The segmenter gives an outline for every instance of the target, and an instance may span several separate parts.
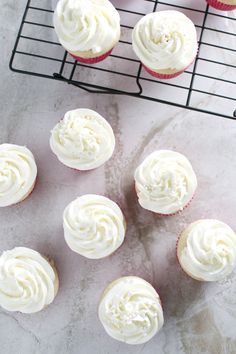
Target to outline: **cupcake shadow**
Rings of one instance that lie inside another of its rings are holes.
[[[166,321],[178,321],[182,319],[191,309],[203,301],[205,297],[205,291],[206,283],[195,280],[190,277],[183,271],[178,262],[176,254],[172,254],[172,255],[167,261],[166,267],[164,271],[163,270],[161,275],[159,270],[158,274],[154,277],[153,285],[159,294],[162,301],[162,305],[164,309],[165,317]]]
[[[186,223],[184,211],[180,214],[173,217],[165,216],[160,216],[144,209],[139,205],[137,196],[134,185],[135,184],[131,183],[126,186],[125,195],[126,201],[124,210],[128,223],[128,228],[132,229],[128,232],[126,241],[128,246],[132,244],[135,240],[141,244],[146,254],[145,258],[149,264],[149,272],[140,269],[133,274],[139,276],[148,275],[144,278],[152,284],[160,296],[164,310],[165,320],[171,319],[177,321],[182,318],[188,309],[200,302],[204,297],[206,284],[195,280],[188,276],[181,268],[176,255],[176,244],[178,236],[183,229]]]

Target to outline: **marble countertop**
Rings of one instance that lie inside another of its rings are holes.
[[[201,218],[217,218],[227,223],[236,231],[236,197],[235,193],[236,167],[235,147],[236,125],[234,121],[124,96],[104,96],[87,94],[76,88],[62,83],[11,73],[7,67],[25,1],[2,0],[0,18],[0,46],[2,50],[0,69],[1,84],[0,88],[1,116],[0,143],[6,142],[27,145],[35,155],[39,172],[38,180],[33,194],[21,204],[0,210],[0,251],[19,246],[30,247],[54,259],[59,273],[60,289],[55,301],[45,310],[35,315],[26,315],[0,310],[0,332],[1,354],[111,354],[115,353],[172,354],[236,354],[236,272],[229,279],[215,284],[205,284],[195,281],[184,275],[177,263],[175,247],[178,235],[187,224]],[[146,344],[138,346],[129,346],[111,339],[104,331],[97,317],[97,304],[102,291],[111,280],[124,275],[138,275],[151,282],[159,291],[164,306],[165,324],[162,331]],[[174,217],[157,217],[139,206],[134,193],[133,182],[134,169],[148,153],[161,148],[175,150],[185,154],[190,159],[198,176],[199,187],[192,203],[182,214]],[[102,260],[88,260],[72,252],[65,244],[62,227],[62,212],[67,204],[77,196],[86,193],[104,194],[120,204],[128,221],[127,235],[123,246],[111,256]],[[87,107],[98,111],[110,122],[116,135],[117,147],[111,160],[102,167],[94,171],[78,173],[61,165],[49,149],[49,132],[66,111],[78,107]]]

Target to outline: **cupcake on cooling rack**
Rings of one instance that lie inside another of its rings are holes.
[[[190,163],[186,157],[179,153],[168,150],[160,150],[152,153],[139,165],[134,174],[135,182],[135,188],[138,196],[138,200],[141,206],[146,209],[161,215],[173,215],[182,210],[189,204],[193,197],[197,186],[197,179],[194,171]]]
[[[23,146],[16,145],[12,144],[1,144],[0,147],[0,207],[4,207],[12,205],[22,201],[27,198],[34,188],[37,174],[37,167],[33,155],[30,150]]]
[[[77,60],[83,63],[93,64],[103,60],[109,55],[114,47],[118,43],[120,36],[120,15],[110,1],[106,0],[59,0],[54,15],[54,26],[59,40],[62,46]]]
[[[132,33],[132,39],[133,49],[147,71],[152,75],[161,79],[168,79],[176,77],[186,70],[192,63],[196,57],[198,45],[197,42],[197,35],[195,27],[192,21],[182,13],[178,11],[159,11],[144,16],[136,25]]]
[[[140,278],[135,276],[126,276],[118,279],[112,282],[105,290],[100,300],[98,314],[99,312],[99,318],[104,328],[108,335],[117,340],[129,344],[142,344],[147,342],[162,328],[164,321],[162,308],[159,296],[151,284]]]
[[[231,11],[236,9],[236,0],[207,0],[207,2],[208,4],[216,9],[223,11]]]
[[[125,220],[122,211],[116,203],[106,197],[98,195],[83,195],[70,203],[66,208],[63,215],[64,236],[68,245],[72,250],[85,257],[92,259],[99,259],[110,255],[120,247],[124,240],[126,228]]]
[[[50,145],[52,150],[59,160],[61,162],[68,167],[79,170],[90,170],[99,167],[109,160],[113,153],[115,146],[115,138],[111,126],[103,117],[93,110],[87,109],[75,109],[77,110],[68,111],[60,122],[52,129],[50,140]]]
[[[59,283],[57,273],[53,265],[37,252],[31,249],[23,247],[17,247],[11,250],[3,252],[0,258],[0,306],[9,311],[17,311],[30,314],[40,311],[53,302],[58,290]]]
[[[204,219],[191,223],[182,233],[177,244],[177,253],[178,259],[183,270],[191,277],[200,281],[217,281],[222,280],[232,272],[236,265],[236,235],[232,229],[227,225],[220,221],[212,219]]]

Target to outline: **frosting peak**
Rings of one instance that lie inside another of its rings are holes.
[[[63,215],[64,236],[69,247],[74,251],[88,258],[95,259],[99,259],[108,256],[121,246],[124,240],[126,227],[124,217],[121,210],[116,203],[105,197],[97,195],[83,195],[70,203],[66,208]]]
[[[143,208],[162,214],[172,214],[184,208],[189,202],[193,196],[194,193],[197,186],[197,179],[190,163],[185,156],[177,152],[166,150],[160,150],[154,152],[147,157],[136,170],[134,175],[136,188],[140,204]]]
[[[33,156],[31,152],[25,147],[12,144],[1,144],[0,147],[0,207],[10,206],[11,205],[19,202],[25,198],[30,192],[33,189],[37,173],[37,167]]]
[[[227,275],[231,273],[236,264],[236,235],[230,227],[224,223],[220,221],[212,219],[206,219],[197,221],[191,224],[185,229],[180,238],[178,245],[178,255],[180,263],[184,270],[191,276],[199,280],[210,281],[215,281],[224,279]]]
[[[53,301],[58,289],[58,278],[56,273],[48,261],[42,257],[39,253],[31,249],[23,247],[17,247],[11,250],[3,252],[0,258],[0,305],[8,311],[19,311],[23,313],[34,313],[41,310]]]
[[[130,344],[141,344],[146,342],[152,338],[162,327],[164,322],[162,309],[159,297],[154,288],[146,281],[140,278],[132,276],[120,278],[110,284],[105,290],[102,296],[99,307],[99,317],[107,333],[115,339]]]
[[[134,28],[132,35],[133,48],[136,54],[144,65],[153,70],[183,70],[193,61],[197,51],[197,36],[195,27],[192,21],[182,13],[178,11],[161,11],[147,14],[138,22]]]
[[[106,0],[60,0],[57,5],[54,15],[54,26],[60,42],[64,48],[73,54],[91,57],[101,55],[109,50],[118,42],[120,35],[120,15],[110,1]]]
[[[111,126],[103,117],[93,110],[87,109],[78,109],[69,111],[65,114],[64,119],[59,122],[53,129],[51,133],[50,144],[52,150],[57,156],[60,161],[67,166],[73,168],[80,170],[89,170],[100,166],[108,160],[112,156],[115,146],[115,138]]]

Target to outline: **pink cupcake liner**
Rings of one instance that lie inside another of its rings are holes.
[[[182,74],[186,69],[187,71],[188,67],[192,65],[195,60],[196,56],[194,58],[189,65],[182,70],[174,73],[172,74],[161,74],[154,71],[143,64],[142,64],[146,71],[151,75],[157,78],[162,79],[171,79],[176,77]],[[196,54],[197,56],[197,53]]]
[[[233,5],[225,4],[217,0],[206,0],[209,5],[216,9],[223,11],[231,11],[236,9],[236,5]]]
[[[89,64],[94,64],[104,60],[104,59],[110,55],[113,49],[112,47],[112,49],[102,55],[98,56],[99,57],[89,58],[85,58],[79,57],[70,53],[71,56],[78,61],[82,63]]]
[[[172,74],[161,74],[154,71],[150,69],[143,64],[142,64],[146,71],[151,75],[157,78],[162,79],[171,79],[176,77],[182,74],[187,68],[184,69],[184,70],[177,72],[176,72]]]

